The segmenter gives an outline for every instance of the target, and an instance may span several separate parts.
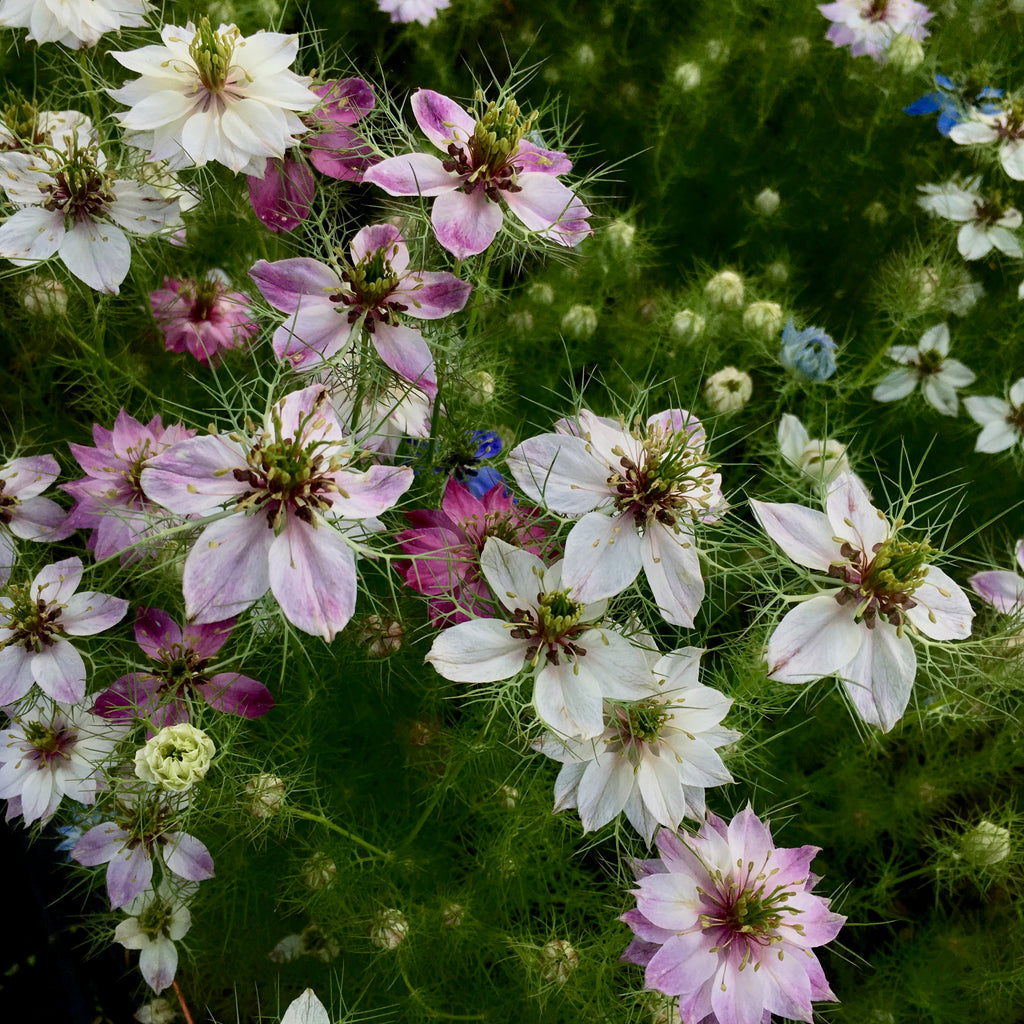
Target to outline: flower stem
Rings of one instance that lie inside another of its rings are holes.
[[[176,980],[172,980],[172,985],[180,1005],[187,1024],[194,1024],[194,1022],[179,986]]]
[[[428,1004],[410,982],[404,967],[399,963],[399,970],[403,981],[408,989],[410,998],[420,1005],[431,1018],[445,1020],[466,1021],[488,1020],[487,1013],[473,1014],[453,1014],[437,1010]]]
[[[291,807],[290,812],[292,816],[300,818],[319,824],[340,835],[378,857],[387,860],[392,858],[392,853],[370,843],[351,832],[337,825],[324,816],[316,813]]]
[[[98,131],[103,116],[99,104],[99,97],[89,74],[88,60],[85,49],[79,49],[77,53],[79,66],[86,95],[89,97],[94,128]]]

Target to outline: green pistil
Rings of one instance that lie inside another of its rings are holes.
[[[223,33],[217,33],[212,29],[208,17],[203,16],[190,46],[189,51],[201,81],[206,90],[212,93],[220,92],[224,87],[231,65],[231,60],[236,40],[239,36],[238,29],[233,29]]]
[[[170,906],[162,900],[157,900],[144,909],[138,917],[139,926],[142,931],[153,940],[157,939],[167,931],[173,919],[173,912]]]
[[[537,114],[523,115],[515,99],[509,98],[501,107],[491,101],[477,119],[471,146],[477,159],[476,165],[486,164],[491,169],[503,168],[517,152],[520,141],[530,129]],[[482,95],[478,93],[478,100],[482,101]]]
[[[17,141],[24,145],[37,144],[41,139],[37,131],[37,111],[35,107],[23,98],[0,109],[0,121]]]
[[[195,287],[193,304],[190,315],[193,320],[207,320],[213,308],[219,299],[223,289],[222,283],[214,277],[208,277],[198,280]]]
[[[771,904],[760,899],[756,893],[744,893],[736,901],[729,916],[729,923],[734,931],[757,936],[764,936],[778,929],[781,923],[781,916]]]
[[[378,305],[398,286],[399,278],[382,247],[369,254],[348,271],[348,281],[353,291],[365,307],[372,308]]]
[[[938,352],[934,350],[928,350],[921,353],[918,365],[918,370],[921,375],[930,375],[939,372],[942,366],[943,361],[943,356]]]
[[[928,563],[933,560],[936,551],[927,540],[916,542],[901,541],[894,535],[881,544],[874,557],[868,576],[863,582],[863,589],[892,595],[899,594],[909,596],[924,582]]]
[[[668,717],[660,704],[653,700],[637,704],[628,709],[629,721],[629,732],[634,739],[646,742],[652,742],[658,738],[661,730]]]
[[[57,731],[38,722],[32,722],[24,726],[25,735],[31,744],[38,750],[44,754],[55,754],[59,748],[59,739]]]
[[[27,588],[9,584],[5,591],[13,603],[6,612],[7,626],[16,633],[7,643],[20,643],[28,649],[39,651],[53,643],[50,634],[63,633],[63,628],[57,620],[60,614],[61,606],[52,605],[42,599],[33,600]]]
[[[578,623],[583,611],[583,605],[570,599],[566,590],[541,595],[538,604],[538,615],[540,631],[547,640],[555,640],[565,636]]]

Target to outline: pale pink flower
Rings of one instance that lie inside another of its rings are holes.
[[[195,883],[182,885],[173,891],[165,878],[156,890],[149,889],[138,896],[125,908],[129,916],[120,922],[114,932],[114,939],[127,949],[140,950],[139,967],[144,979],[151,989],[158,993],[170,986],[174,980],[178,963],[178,952],[174,943],[184,937],[191,926],[191,916],[187,905],[196,888]]]
[[[30,29],[26,38],[39,44],[60,43],[70,48],[86,48],[95,45],[104,34],[126,27],[140,27],[146,24],[146,15],[153,7],[145,0],[0,0],[0,26]]]
[[[573,167],[565,153],[545,149],[527,139],[533,118],[524,117],[511,97],[500,106],[492,102],[475,117],[449,98],[429,89],[419,89],[412,98],[413,111],[418,124],[431,142],[446,155],[444,159],[428,154],[409,154],[386,159],[365,171],[364,180],[382,187],[389,195],[435,197],[431,220],[438,242],[459,259],[485,251],[503,225],[503,210],[510,210],[532,234],[568,247],[576,246],[592,232],[586,219],[591,214],[574,193],[557,179]]]
[[[861,480],[845,472],[829,488],[824,513],[794,504],[750,502],[754,515],[768,534],[795,563],[827,575],[834,585],[822,588],[789,611],[770,637],[767,650],[769,678],[786,683],[802,683],[837,674],[862,720],[888,731],[900,720],[909,701],[916,670],[916,656],[910,635],[919,634],[936,641],[968,638],[974,613],[964,592],[944,571],[928,563],[935,552],[927,542],[904,540],[900,519],[893,523],[874,507]]]
[[[976,441],[975,451],[987,453],[997,453],[1024,441],[1024,378],[1020,378],[1011,386],[1007,400],[992,396],[970,396],[964,399],[964,406],[970,416],[983,428]]]
[[[566,537],[564,580],[585,602],[610,597],[630,586],[642,567],[662,615],[670,623],[691,627],[705,593],[694,532],[695,524],[713,521],[724,508],[720,475],[706,457],[706,435],[698,420],[684,410],[666,410],[627,430],[622,423],[583,410],[575,421],[559,420],[555,432],[521,442],[508,456],[508,465],[520,487],[534,500],[560,515],[583,516]]]
[[[142,490],[152,500],[183,516],[227,512],[206,526],[186,557],[183,582],[187,618],[198,623],[218,622],[239,614],[270,590],[288,620],[299,629],[331,641],[354,613],[357,589],[354,543],[348,532],[379,526],[375,518],[391,507],[412,482],[412,468],[375,465],[362,472],[352,467],[356,453],[345,437],[322,384],[288,394],[271,408],[261,429],[248,436],[234,433],[186,439],[155,459],[142,471]]]
[[[390,15],[390,20],[394,23],[405,23],[416,21],[422,25],[428,25],[436,16],[438,11],[449,8],[451,0],[377,0],[378,7],[381,11]]]
[[[924,25],[935,15],[925,5],[914,0],[838,0],[817,7],[832,23],[825,36],[837,47],[850,46],[852,56],[868,55],[880,62],[884,61],[887,52],[896,36],[903,35],[918,41],[924,40],[929,34]]]
[[[51,499],[42,497],[42,492],[55,482],[60,473],[59,465],[52,455],[16,458],[0,467],[0,585],[8,580],[16,560],[16,548],[12,537],[31,541],[56,541],[66,538],[74,527],[67,524],[67,513]]]
[[[769,1024],[772,1014],[809,1023],[813,1018],[812,1000],[836,1001],[812,948],[835,939],[846,918],[830,911],[828,900],[811,892],[818,879],[809,869],[819,847],[776,848],[769,829],[748,807],[727,824],[712,813],[696,835],[660,830],[655,840],[661,857],[635,863],[637,907],[620,917],[637,935],[621,958],[645,967],[645,986],[678,999],[678,1011],[682,1024]]]
[[[976,573],[968,581],[973,590],[985,601],[1006,615],[1017,615],[1024,611],[1024,578],[1015,572],[1004,570],[993,570]],[[1015,556],[1020,569],[1024,572],[1024,540],[1018,540],[1015,549]]]

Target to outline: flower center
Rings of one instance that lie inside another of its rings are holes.
[[[42,207],[51,211],[59,211],[72,221],[84,218],[93,218],[103,215],[116,197],[110,189],[109,181],[96,165],[97,154],[89,150],[83,151],[75,150],[64,165],[53,172],[53,184],[41,187],[43,191],[49,193],[42,203]]]
[[[408,306],[396,301],[387,301],[389,295],[398,287],[400,276],[394,270],[389,257],[398,254],[397,242],[393,248],[382,247],[369,253],[354,265],[342,259],[340,267],[340,276],[349,288],[330,295],[330,301],[339,303],[348,309],[348,322],[353,323],[365,314],[365,328],[372,334],[377,320],[394,326],[398,324],[397,313],[407,310]]]
[[[927,376],[935,374],[941,370],[944,360],[942,355],[938,351],[932,350],[927,350],[920,353],[919,361],[917,366],[918,372],[921,376]]]
[[[232,27],[223,33],[217,33],[212,29],[208,17],[204,16],[200,19],[198,28],[188,50],[202,84],[209,93],[218,93],[223,90],[231,65],[231,60],[235,44],[240,34],[237,28]]]
[[[884,21],[887,14],[888,0],[872,0],[862,11],[862,17],[870,21],[875,22]]]
[[[13,138],[13,141],[0,142],[0,151],[18,150],[34,145],[40,145],[44,140],[44,136],[38,127],[38,112],[32,104],[22,98],[0,109],[0,123]]]
[[[975,219],[979,224],[990,226],[994,225],[1003,218],[1006,212],[1000,196],[994,193],[991,199],[975,199]]]
[[[46,601],[41,598],[32,599],[28,588],[9,584],[5,591],[12,601],[11,607],[6,611],[8,628],[15,634],[6,641],[10,644],[20,644],[26,648],[39,652],[55,643],[58,636],[66,631],[59,620],[64,606]]]
[[[20,506],[21,502],[16,496],[4,494],[6,482],[0,478],[0,523],[5,525],[10,523],[13,517],[15,509]]]
[[[149,437],[141,439],[136,445],[126,447],[127,467],[122,472],[126,481],[132,489],[133,497],[141,501],[145,500],[141,487],[141,474],[151,456],[150,448],[151,442]]]
[[[664,725],[669,717],[664,708],[656,699],[650,699],[633,705],[627,709],[628,717],[628,731],[631,738],[635,741],[645,742],[649,743],[657,740]]]
[[[158,899],[145,908],[138,916],[139,927],[151,940],[157,940],[168,930],[173,920],[173,911],[169,904]]]
[[[73,745],[75,735],[73,731],[66,729],[57,729],[52,725],[41,722],[31,722],[23,726],[26,737],[33,746],[37,759],[48,763],[58,758],[68,760],[68,748]]]
[[[587,652],[572,641],[584,630],[579,624],[584,608],[582,604],[569,598],[567,590],[537,594],[537,613],[529,609],[516,609],[514,615],[517,625],[510,631],[513,638],[531,640],[530,645],[527,649],[527,660],[533,664],[537,663],[542,649],[551,664],[558,665],[562,655],[580,657]]]
[[[196,281],[186,294],[192,296],[192,305],[188,316],[192,322],[199,322],[208,321],[224,290],[222,283],[212,276],[207,276]]]

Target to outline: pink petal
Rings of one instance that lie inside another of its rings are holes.
[[[308,167],[288,156],[283,159],[269,159],[262,179],[251,175],[247,177],[250,203],[259,220],[273,232],[290,232],[308,217],[316,191],[315,179]]]
[[[420,271],[405,277],[392,294],[392,299],[398,299],[409,307],[405,312],[411,317],[430,320],[442,318],[463,309],[473,286],[449,273]]]
[[[273,698],[267,688],[261,683],[246,676],[228,673],[222,673],[213,676],[208,683],[195,685],[195,689],[211,707],[223,712],[235,714],[248,719],[260,717],[274,706]]]
[[[491,244],[501,227],[503,219],[500,205],[490,201],[483,188],[477,188],[471,195],[454,191],[439,194],[433,205],[431,218],[436,237],[443,247],[460,259],[483,252]]]
[[[23,502],[38,496],[57,480],[60,474],[60,467],[52,454],[32,457],[21,457],[13,459],[0,469],[0,478],[4,483],[4,493],[18,498]]]
[[[834,532],[827,516],[820,512],[795,504],[766,503],[751,499],[750,505],[755,517],[765,531],[795,563],[811,568],[826,571],[833,560],[839,557],[839,545],[832,539]]]
[[[167,651],[173,644],[182,642],[182,632],[180,627],[168,613],[160,609],[138,607],[135,628],[135,638],[141,649],[152,659],[160,660],[162,651]]]
[[[823,594],[801,603],[787,613],[769,640],[767,654],[770,678],[787,683],[804,683],[830,675],[850,663],[857,654],[869,631],[866,626],[854,623],[854,606],[840,605],[833,595]]]
[[[139,961],[139,967],[144,979],[151,989],[158,994],[171,985],[176,973],[178,961],[177,949],[170,939],[162,935],[141,951]]]
[[[93,635],[109,628],[121,620],[127,612],[128,600],[94,592],[77,592],[66,601],[61,620],[65,630],[70,636],[82,636]]]
[[[520,169],[519,173],[528,172],[535,172],[555,176],[567,173],[572,170],[572,163],[564,152],[546,149],[525,140],[519,142],[516,155],[512,163]]]
[[[184,515],[203,514],[238,497],[249,489],[248,479],[236,480],[232,472],[236,469],[247,471],[248,465],[240,444],[219,434],[184,439],[148,462],[141,475],[141,486],[148,498],[173,512]]]
[[[609,516],[598,510],[587,514],[574,525],[566,540],[565,557],[562,572],[562,585],[572,589],[577,600],[588,603],[615,596],[627,588],[638,575],[642,563],[641,542],[632,514],[622,514]]]
[[[68,513],[53,501],[44,497],[22,499],[22,505],[14,511],[14,515],[8,524],[11,533],[22,539],[37,541],[56,541],[66,538],[74,529],[66,526]]]
[[[35,655],[30,656],[24,647],[19,645],[9,645],[0,650],[0,708],[19,700],[28,693],[34,682],[32,663]]]
[[[994,570],[975,574],[967,581],[980,597],[1003,613],[1012,615],[1024,609],[1024,579],[1015,573],[1003,570]]]
[[[308,307],[311,300],[324,302],[329,294],[340,291],[343,286],[336,273],[327,265],[311,258],[292,258],[271,263],[261,259],[250,269],[249,274],[269,304],[284,313],[294,314],[302,307]]]
[[[308,367],[343,352],[352,342],[352,326],[344,314],[344,306],[309,297],[306,306],[302,308],[290,319],[276,329],[272,341],[273,350],[279,360],[287,360],[297,369]]]
[[[332,502],[332,514],[339,518],[355,520],[376,517],[394,506],[398,499],[413,483],[413,471],[410,467],[375,465],[361,474],[348,471],[340,471],[333,475],[342,492],[330,495]]]
[[[153,876],[153,864],[143,843],[137,845],[127,846],[110,858],[106,874],[107,889],[112,909],[125,906],[147,889]]]
[[[33,596],[50,603],[64,603],[73,595],[81,581],[83,570],[81,558],[71,557],[46,566],[34,577],[31,588]]]
[[[175,874],[187,880],[197,882],[214,877],[214,866],[212,857],[204,844],[192,836],[182,832],[164,833],[161,838],[164,860],[168,868]]]
[[[576,246],[589,232],[589,227],[585,222],[590,212],[567,186],[548,174],[524,173],[516,180],[523,191],[504,193],[510,210],[531,230],[537,232],[540,236],[567,246]]]
[[[129,838],[128,833],[111,821],[95,826],[84,833],[71,852],[70,856],[84,866],[95,866],[110,861],[118,852],[125,841]]]
[[[411,103],[416,120],[422,131],[434,145],[447,154],[449,144],[455,142],[461,145],[473,137],[477,123],[469,113],[451,99],[434,91],[421,88],[414,93]]]
[[[441,160],[429,154],[407,154],[386,159],[367,169],[362,181],[377,185],[393,196],[439,196],[459,187],[464,179],[443,169]]]
[[[435,366],[431,352],[419,330],[405,326],[379,323],[371,336],[374,347],[383,362],[397,374],[413,383],[432,399],[436,397],[438,388]]]
[[[645,985],[667,995],[685,995],[701,987],[705,980],[712,975],[718,966],[720,956],[708,952],[712,944],[703,934],[701,929],[674,935],[667,939],[648,964],[645,976]]]
[[[53,645],[33,654],[30,659],[33,677],[42,690],[55,701],[71,704],[75,704],[82,700],[85,694],[86,672],[84,661],[72,644],[64,640],[58,640]]]
[[[658,522],[647,530],[641,546],[641,553],[645,574],[662,616],[671,624],[692,627],[705,593],[705,588],[693,535],[682,528],[678,534]]]
[[[350,250],[353,262],[357,264],[370,255],[382,250],[385,258],[390,262],[395,273],[401,276],[408,266],[409,256],[408,248],[398,228],[388,223],[364,226],[353,238],[350,244]]]
[[[841,473],[831,485],[826,502],[826,511],[834,534],[849,540],[860,550],[870,555],[875,545],[884,542],[889,535],[889,523],[883,514],[872,506],[871,497],[862,481],[853,473]]]

